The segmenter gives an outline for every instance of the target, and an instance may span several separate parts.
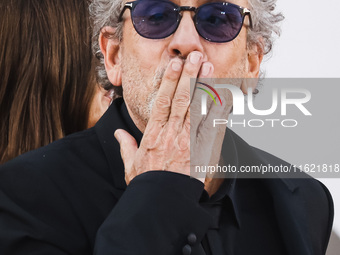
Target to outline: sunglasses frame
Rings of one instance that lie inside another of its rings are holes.
[[[163,39],[168,37],[174,33],[175,33],[178,28],[179,25],[182,17],[181,12],[186,11],[191,11],[195,13],[194,17],[193,18],[196,30],[201,37],[210,42],[223,43],[229,42],[235,39],[239,34],[244,24],[245,17],[248,16],[249,20],[249,27],[252,28],[253,26],[250,9],[236,5],[225,1],[221,2],[217,2],[207,3],[202,5],[198,7],[186,6],[179,6],[172,2],[168,1],[158,1],[161,2],[165,2],[170,4],[174,6],[175,7],[174,11],[178,13],[177,25],[175,30],[170,34],[167,36],[161,38],[157,38],[158,39]],[[242,21],[242,25],[239,30],[238,32],[232,39],[224,41],[214,41],[201,35],[197,28],[196,15],[199,10],[203,7],[207,5],[213,4],[216,3],[223,3],[234,7],[238,9],[241,15]],[[137,30],[133,21],[133,12],[135,8],[139,3],[144,1],[136,0],[138,1],[133,1],[125,3],[123,8],[119,16],[118,21],[118,22],[122,22],[123,20],[123,15],[126,9],[130,9],[132,22],[137,33],[141,36],[148,39],[152,39],[156,40],[156,38],[154,38],[143,35]]]

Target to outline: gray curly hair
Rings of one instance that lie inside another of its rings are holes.
[[[275,10],[277,0],[248,0],[249,8],[251,12],[253,27],[248,30],[247,41],[248,49],[255,44],[259,45],[264,56],[270,53],[274,42],[281,32],[279,24],[285,17],[280,13],[276,13]],[[111,87],[112,85],[108,79],[104,64],[104,58],[100,50],[98,38],[103,27],[110,26],[116,29],[114,34],[108,34],[103,31],[105,36],[106,36],[120,40],[122,39],[122,31],[123,23],[118,20],[120,13],[123,8],[125,1],[119,0],[93,0],[90,6],[90,12],[93,24],[93,51],[96,56],[100,60],[100,64],[97,68],[99,83],[105,88]],[[121,96],[122,94],[120,87],[114,87],[116,96]]]

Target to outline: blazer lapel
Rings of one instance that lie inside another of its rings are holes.
[[[279,228],[288,253],[288,254],[293,255],[299,254],[300,255],[311,255],[313,254],[310,235],[309,235],[306,220],[305,222],[307,212],[303,200],[299,194],[299,187],[294,186],[292,182],[288,179],[281,179],[263,179],[263,181],[271,193],[273,198],[273,205]]]
[[[114,132],[118,129],[123,129],[127,131],[136,138],[138,145],[142,137],[142,133],[138,130],[129,116],[124,102],[122,98],[117,98],[119,99],[115,99],[109,108],[95,126],[96,133],[105,155],[112,174],[113,180],[116,188],[121,190],[123,192],[126,188],[125,176],[124,169],[124,165],[121,157],[120,150],[120,146],[118,142],[114,136]]]

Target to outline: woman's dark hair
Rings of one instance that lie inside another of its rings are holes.
[[[96,83],[94,58],[91,49],[91,39],[92,33],[90,29],[88,9],[89,1],[83,0],[0,0],[0,7],[0,145],[0,164],[5,162],[27,151],[43,146],[68,134],[85,129],[87,125],[90,104],[94,95]]]

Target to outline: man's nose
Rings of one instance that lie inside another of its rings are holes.
[[[188,56],[190,52],[195,51],[200,51],[203,55],[203,47],[201,43],[201,38],[197,32],[190,12],[184,12],[178,28],[172,36],[171,41],[168,46],[169,53],[173,56],[178,56],[184,58]]]

